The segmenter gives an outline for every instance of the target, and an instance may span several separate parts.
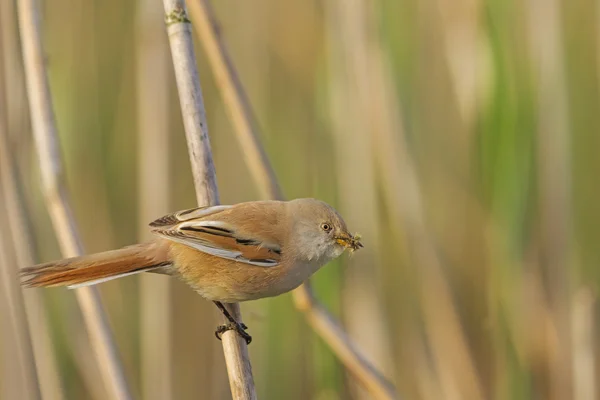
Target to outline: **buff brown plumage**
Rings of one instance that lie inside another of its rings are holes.
[[[177,277],[185,282],[206,299],[214,301],[230,320],[231,325],[220,329],[235,329],[249,341],[250,337],[243,326],[229,316],[220,302],[238,302],[279,295],[297,287],[328,262],[342,254],[347,249],[353,251],[363,246],[357,235],[350,234],[342,217],[329,204],[313,199],[297,199],[290,201],[260,201],[190,209],[167,215],[152,222],[149,227],[157,236],[156,240],[115,250],[42,264],[23,269],[21,275],[23,285],[29,287],[67,286],[73,288],[95,284],[142,272],[161,273]]]

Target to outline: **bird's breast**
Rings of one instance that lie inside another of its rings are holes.
[[[294,261],[284,257],[278,266],[258,266],[232,260],[225,259],[207,254],[187,246],[174,243],[171,249],[171,256],[178,276],[201,295],[210,300],[226,302],[238,302],[276,296],[293,290],[305,281],[324,264],[318,260],[303,262]]]

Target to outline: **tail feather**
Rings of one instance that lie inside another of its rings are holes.
[[[142,272],[149,271],[168,265],[167,252],[157,241],[152,243],[138,244],[120,249],[84,256],[65,259],[58,261],[46,263],[22,269],[20,273],[22,285],[26,287],[41,287],[68,286],[72,288],[91,285]]]

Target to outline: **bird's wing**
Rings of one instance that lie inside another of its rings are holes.
[[[272,240],[240,233],[228,219],[224,212],[232,208],[229,206],[213,206],[183,211],[163,217],[150,224],[154,233],[165,238],[185,245],[214,256],[237,261],[253,265],[266,267],[277,266],[281,260],[281,246]]]

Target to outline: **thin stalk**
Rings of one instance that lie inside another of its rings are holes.
[[[6,231],[12,239],[12,246],[15,251],[16,266],[23,267],[33,264],[31,231],[29,233],[29,224],[24,217],[25,213],[23,209],[24,200],[16,181],[15,163],[10,152],[7,132],[0,118],[0,179],[7,211],[7,227]],[[56,364],[56,357],[50,340],[47,315],[40,294],[35,291],[29,291],[24,295],[25,307],[29,322],[29,331],[35,332],[33,339],[27,331],[22,336],[23,340],[27,338],[31,341],[40,388],[44,395],[44,399],[62,399],[64,396]],[[16,279],[5,281],[16,283]],[[22,376],[27,377],[27,373]]]
[[[80,255],[84,252],[63,179],[63,169],[53,108],[46,72],[40,34],[39,16],[35,0],[18,0],[19,22],[27,88],[33,132],[41,170],[42,186],[47,205],[59,242],[63,256],[68,257]],[[84,321],[92,344],[92,351],[96,358],[101,372],[101,376],[112,398],[117,399],[130,399],[131,397],[110,329],[96,288],[82,288],[75,292],[84,317]]]
[[[217,84],[221,92],[234,125],[237,138],[243,148],[247,164],[263,196],[274,199],[284,199],[269,160],[259,141],[258,129],[252,118],[251,108],[235,67],[229,56],[226,46],[219,34],[218,25],[209,2],[205,0],[193,0],[190,4],[190,12],[215,76]],[[308,284],[304,284],[293,292],[295,307],[303,313],[307,321],[315,332],[324,340],[353,376],[376,398],[389,399],[396,398],[395,389],[375,367],[370,363],[337,321],[319,302]]]
[[[13,231],[14,225],[9,223],[9,216],[15,217],[18,210],[14,209],[15,203],[16,187],[13,183],[12,158],[9,151],[8,128],[8,122],[6,116],[6,104],[4,66],[0,63],[0,205],[5,204],[0,210],[1,217],[4,222],[0,226],[0,258],[0,279],[5,297],[4,302],[10,317],[8,328],[13,336],[16,359],[14,363],[18,369],[20,378],[18,382],[22,384],[22,396],[29,399],[40,399],[40,391],[31,337],[25,313],[24,299],[18,284],[16,264],[22,261],[23,254],[20,250],[28,244],[19,242],[17,233]],[[0,55],[3,55],[3,33],[0,29]],[[13,249],[16,263],[9,262],[9,252],[13,254]]]
[[[194,180],[198,204],[202,206],[219,204],[219,197],[216,180],[216,175],[212,157],[202,93],[196,65],[190,24],[184,0],[164,0],[166,20],[183,119]],[[233,400],[247,400],[256,399],[256,395],[248,352],[246,343],[233,331],[227,331],[222,336],[222,342]],[[228,309],[232,316],[238,321],[242,321],[239,304],[229,304]]]
[[[10,398],[35,399],[41,399],[30,336],[26,318],[23,297],[17,283],[18,279],[16,264],[11,250],[12,246],[7,220],[6,210],[1,200],[0,205],[0,221],[2,228],[0,228],[0,291],[2,306],[7,312],[8,319],[7,323],[3,323],[2,334],[6,346],[10,342],[10,348],[6,350],[5,358],[10,361],[11,368],[9,373],[4,376],[7,380],[4,393]],[[0,189],[0,199],[5,190]]]

